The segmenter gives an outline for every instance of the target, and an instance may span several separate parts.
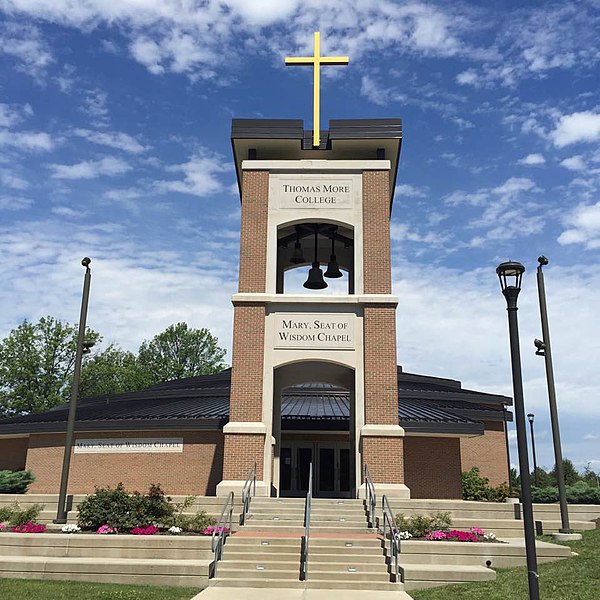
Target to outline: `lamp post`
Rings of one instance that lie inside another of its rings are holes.
[[[542,267],[548,264],[548,259],[542,255],[538,258],[537,281],[542,332],[542,340],[535,339],[536,355],[544,356],[549,400],[550,414],[555,460],[555,468],[557,480],[561,518],[561,527],[556,537],[565,540],[581,539],[581,534],[574,533],[570,527],[566,494],[558,415],[556,397],[551,349],[548,321],[544,277]]]
[[[90,351],[90,347],[94,344],[85,341],[86,322],[91,276],[91,271],[89,267],[91,259],[86,257],[80,262],[85,269],[84,281],[77,342],[71,397],[69,407],[66,436],[57,512],[54,523],[65,524],[67,520],[67,510],[66,503],[69,471],[74,434],[77,399],[78,394],[82,359],[83,354]]]
[[[534,428],[534,417],[535,417],[533,413],[529,413],[527,416],[530,425],[532,446],[533,467],[534,471],[534,484],[537,488],[539,484],[538,479],[538,475],[536,453],[535,441]]]
[[[522,377],[517,314],[517,300],[521,287],[521,281],[525,268],[521,263],[510,261],[501,263],[496,270],[500,282],[502,291],[507,303],[513,386],[515,417],[521,486],[521,498],[523,506],[523,515],[529,594],[530,600],[539,600],[539,577],[537,571],[537,564],[534,523],[529,468],[526,433]]]

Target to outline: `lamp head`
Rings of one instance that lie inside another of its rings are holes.
[[[538,262],[540,266],[543,266],[548,265],[549,261],[544,255],[542,255],[538,257]]]
[[[532,423],[534,422],[534,414],[532,413],[528,413],[527,416],[529,422]]]
[[[82,266],[88,268],[91,262],[91,259],[88,257],[84,257],[81,262]]]
[[[534,340],[534,345],[536,349],[536,355],[543,356],[545,355],[544,349],[545,351],[546,347],[546,346],[545,342],[537,338],[535,339]]]

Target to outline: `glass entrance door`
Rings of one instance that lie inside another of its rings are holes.
[[[280,488],[279,492],[281,496],[304,496],[308,489],[310,463],[313,461],[313,492],[316,497],[351,497],[354,483],[351,469],[353,462],[348,442],[284,442],[281,447],[280,458]]]

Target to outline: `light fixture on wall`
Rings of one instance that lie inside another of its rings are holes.
[[[306,262],[303,254],[302,247],[300,241],[300,229],[298,225],[295,226],[296,232],[296,241],[294,244],[294,248],[290,262],[294,264],[301,264]]]
[[[332,246],[330,258],[326,272],[324,273],[324,277],[331,278],[339,278],[343,276],[343,275],[339,268],[336,257],[335,252],[335,231],[331,238],[332,242]]]
[[[306,281],[303,286],[308,289],[315,289],[315,290],[327,288],[328,284],[323,280],[323,275],[318,258],[318,249],[317,245],[318,229],[315,227],[315,244],[314,259]]]

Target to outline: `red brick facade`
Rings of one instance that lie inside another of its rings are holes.
[[[226,480],[245,480],[254,462],[256,462],[257,472],[257,479],[261,480],[263,475],[263,467],[264,445],[265,436],[261,434],[226,434],[225,439],[225,458],[223,468],[223,478]]]
[[[469,438],[462,438],[460,443],[462,470],[467,471],[474,466],[478,466],[481,474],[489,479],[491,485],[495,486],[508,482],[506,446],[504,428],[504,423],[497,421],[484,421],[485,435]]]
[[[72,453],[68,494],[94,492],[94,486],[115,486],[121,481],[129,491],[145,491],[153,483],[159,483],[168,495],[214,495],[217,483],[222,479],[223,465],[223,435],[221,431],[132,431],[130,432],[77,433],[75,438],[148,437],[183,437],[183,453],[129,453],[125,454],[107,453]],[[31,434],[26,467],[32,470],[37,480],[28,488],[31,493],[58,493],[64,450],[65,434]]]
[[[362,452],[363,464],[367,464],[373,481],[376,483],[399,484],[405,483],[404,437],[365,437],[362,441]]]
[[[407,436],[404,441],[405,459],[405,482],[411,491],[411,498],[437,498],[458,499],[462,498],[461,473],[461,463],[460,459],[461,447],[461,440],[457,438],[439,438],[415,436]]]

